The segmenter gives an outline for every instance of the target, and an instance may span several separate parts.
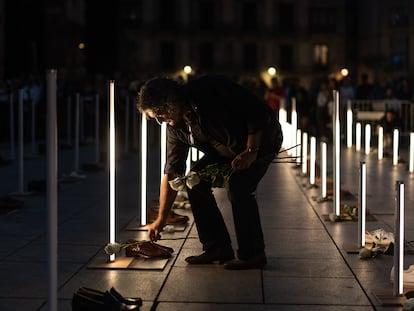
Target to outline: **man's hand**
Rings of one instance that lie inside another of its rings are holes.
[[[157,218],[154,222],[149,225],[148,232],[148,237],[150,241],[155,242],[161,238],[161,232],[162,232],[165,225],[165,221],[161,220],[162,219]]]
[[[232,168],[236,170],[241,170],[248,169],[255,160],[256,160],[257,156],[257,152],[250,152],[246,150],[241,153],[235,157],[231,163]]]

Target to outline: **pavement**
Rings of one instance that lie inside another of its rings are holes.
[[[394,256],[380,253],[375,258],[361,259],[356,251],[349,251],[349,245],[356,245],[358,236],[357,220],[330,221],[326,216],[333,211],[333,201],[316,200],[321,196],[321,188],[309,186],[309,177],[292,163],[273,163],[257,189],[257,198],[260,208],[265,239],[268,263],[263,270],[227,271],[220,264],[192,266],[185,263],[184,257],[202,252],[190,209],[175,209],[176,213],[190,216],[186,230],[163,234],[159,243],[173,248],[174,252],[163,269],[91,269],[90,264],[105,255],[104,248],[109,238],[108,171],[86,172],[84,178],[74,182],[60,183],[58,194],[58,311],[71,310],[72,295],[81,285],[105,291],[114,286],[124,296],[143,298],[142,310],[164,311],[243,310],[267,311],[272,310],[401,310],[405,297],[393,297],[390,276]],[[47,231],[47,198],[44,193],[32,194],[18,192],[17,164],[14,160],[11,164],[0,166],[0,195],[11,195],[24,203],[23,207],[0,213],[0,276],[0,311],[49,310],[47,303],[48,282]],[[375,153],[368,154],[341,146],[341,188],[349,194],[341,199],[342,204],[356,205],[358,201],[359,165],[362,160],[367,163],[367,231],[382,229],[393,232],[396,189],[395,181],[403,181],[405,185],[405,238],[407,243],[414,240],[414,196],[413,177],[404,165],[393,166],[391,159],[378,160]],[[118,157],[116,174],[116,240],[123,241],[130,239],[146,239],[145,231],[132,231],[127,229],[140,224],[140,157],[138,152],[126,152]],[[33,180],[45,180],[47,165],[44,155],[38,154],[24,160],[24,185]],[[160,175],[157,165],[158,155],[151,155],[149,161],[148,201],[153,202],[158,198],[157,181]],[[215,189],[214,192],[232,236],[234,249],[237,249],[230,206],[223,189]],[[60,178],[73,170],[74,154],[72,149],[58,149],[58,174]],[[93,163],[94,154],[92,145],[80,146],[80,163]],[[404,270],[414,263],[413,252],[407,247],[404,256]],[[2,145],[0,150],[7,156],[7,145]],[[333,174],[329,167],[328,176]]]

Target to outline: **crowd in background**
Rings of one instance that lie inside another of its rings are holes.
[[[341,114],[344,113],[348,99],[367,100],[404,100],[413,101],[413,87],[408,78],[404,77],[393,79],[383,79],[370,83],[366,74],[362,74],[356,82],[347,77],[338,80],[334,78],[324,77],[315,80],[306,88],[299,77],[293,77],[282,80],[277,77],[272,78],[268,84],[264,82],[259,75],[238,77],[233,77],[241,84],[252,90],[256,95],[264,100],[277,112],[282,105],[288,110],[288,117],[292,106],[292,98],[295,98],[298,117],[298,128],[314,136],[329,139],[329,126],[332,112],[333,90],[338,90],[340,95]],[[0,81],[0,142],[5,142],[9,139],[7,127],[9,123],[9,95],[11,91],[17,99],[17,90],[23,89],[25,108],[26,112],[30,110],[28,103],[33,103],[37,108],[38,122],[43,122],[45,117],[44,108],[46,88],[44,78],[38,75],[30,75],[22,78]],[[58,101],[65,102],[67,97],[79,93],[83,96],[90,96],[98,94],[102,103],[107,102],[107,78],[102,75],[89,76],[84,74],[70,77],[63,71],[59,73],[57,84]],[[141,84],[147,77],[142,77],[135,79],[122,74],[118,74],[113,78],[116,82],[117,98],[123,102],[127,96],[133,101]],[[37,135],[42,136],[42,128]],[[64,117],[61,122],[65,122]]]

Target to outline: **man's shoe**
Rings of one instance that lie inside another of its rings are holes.
[[[235,259],[224,263],[224,268],[230,270],[238,270],[257,269],[261,269],[267,264],[267,260],[265,255],[264,254],[260,254],[253,257],[252,258],[247,260]]]
[[[187,263],[192,264],[210,264],[215,262],[219,262],[221,264],[227,261],[234,259],[234,252],[230,245],[225,247],[215,247],[207,250],[203,253],[197,256],[192,256],[188,257],[185,259]]]

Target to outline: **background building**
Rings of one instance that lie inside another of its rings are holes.
[[[409,17],[414,11],[414,2],[409,0],[164,0],[129,0],[107,1],[69,0],[56,1],[0,0],[0,78],[14,77],[31,73],[43,73],[46,68],[57,68],[62,72],[74,75],[101,74],[114,76],[117,71],[129,77],[139,77],[161,73],[182,74],[183,65],[191,65],[195,72],[221,72],[237,76],[264,74],[268,66],[274,66],[280,78],[299,77],[306,85],[314,78],[322,75],[339,76],[340,69],[347,67],[355,81],[363,71],[368,73],[371,80],[381,75],[411,75],[414,71],[414,54],[409,52],[414,48],[414,27]]]

